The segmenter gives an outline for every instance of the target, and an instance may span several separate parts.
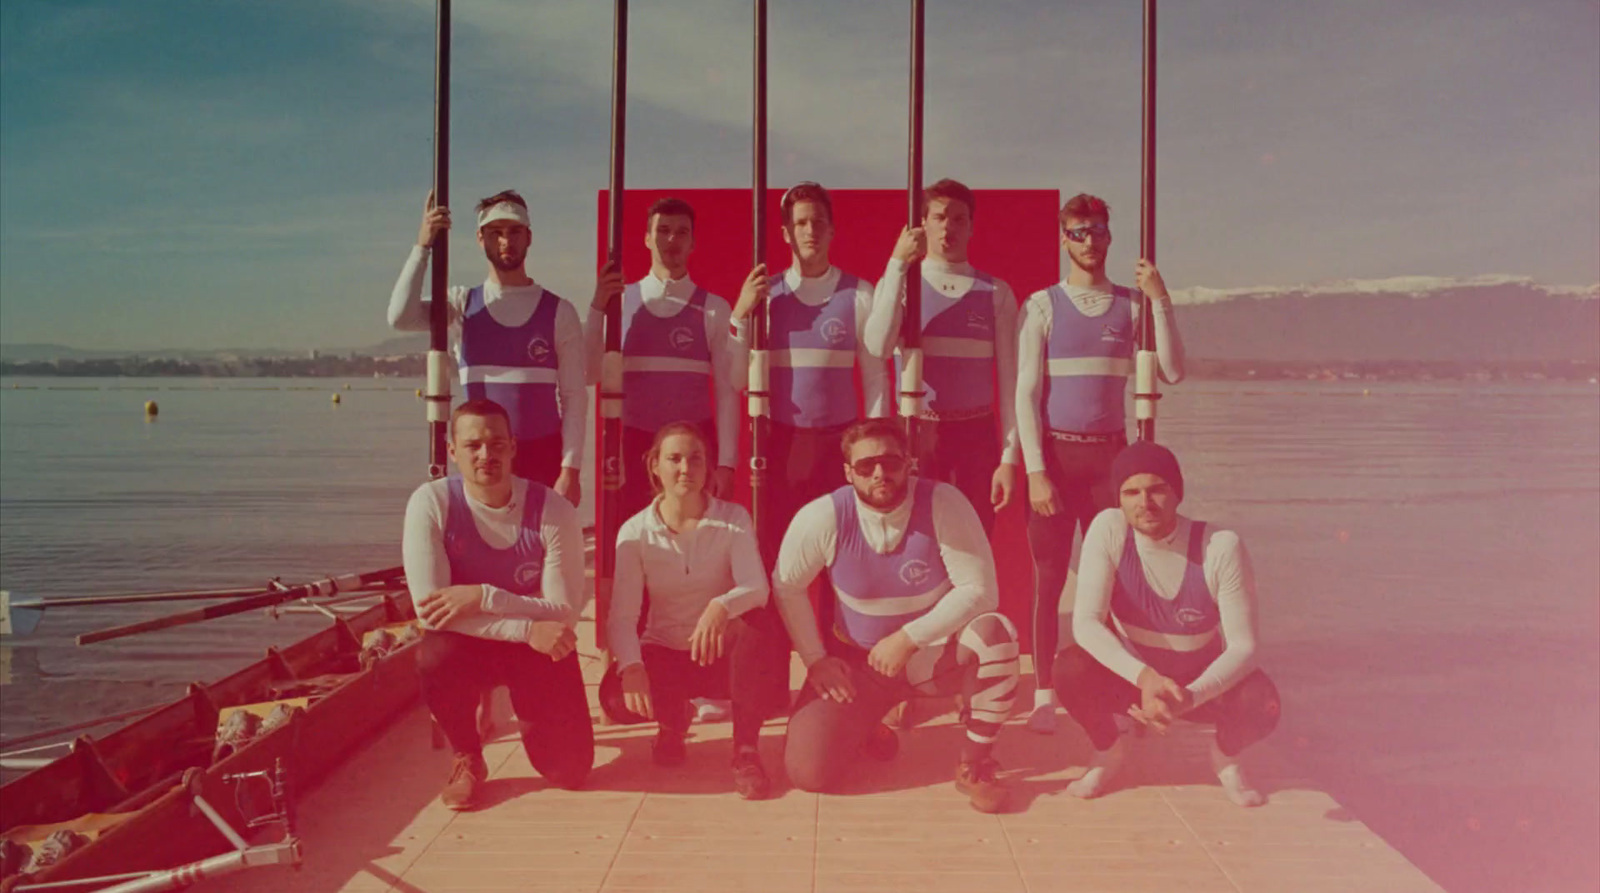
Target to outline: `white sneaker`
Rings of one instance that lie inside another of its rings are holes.
[[[718,723],[727,721],[731,715],[731,702],[726,700],[706,699],[694,699],[696,710],[694,721],[700,723]]]
[[[1038,734],[1054,734],[1057,726],[1056,709],[1056,704],[1045,704],[1034,707],[1025,723],[1028,730]]]

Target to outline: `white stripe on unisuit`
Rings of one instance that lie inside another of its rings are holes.
[[[1048,375],[1053,376],[1130,376],[1134,370],[1133,361],[1127,358],[1109,357],[1073,357],[1069,358],[1052,358],[1048,360]]]
[[[835,592],[842,604],[859,614],[867,616],[894,616],[923,611],[936,603],[954,587],[947,581],[931,591],[918,595],[889,598],[878,598],[864,599],[849,595],[835,586]]]
[[[507,384],[556,384],[559,370],[545,367],[521,367],[486,365],[461,366],[460,373],[463,384],[480,383]]]
[[[790,348],[769,351],[769,362],[772,367],[810,368],[853,367],[855,359],[855,351],[820,348]]]
[[[1197,651],[1209,645],[1218,635],[1218,629],[1214,628],[1206,633],[1193,635],[1163,633],[1125,624],[1119,624],[1129,640],[1139,645],[1179,652],[1188,652]]]
[[[979,359],[991,358],[995,355],[993,340],[981,339],[923,335],[922,349],[927,356]]]
[[[623,362],[624,372],[654,372],[710,374],[712,370],[711,361],[688,358],[625,356]]]

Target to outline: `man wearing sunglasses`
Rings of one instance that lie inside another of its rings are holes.
[[[1068,575],[1074,535],[1088,526],[1100,510],[1117,505],[1108,478],[1112,461],[1127,443],[1125,402],[1140,323],[1140,302],[1132,291],[1110,281],[1105,266],[1112,240],[1107,203],[1096,197],[1080,193],[1065,204],[1058,217],[1070,266],[1066,280],[1031,295],[1024,306],[1018,344],[1017,429],[1028,480],[1030,514],[1027,531],[1034,567],[1033,649],[1036,691],[1028,728],[1039,733],[1054,733],[1057,699],[1050,686],[1059,636],[1059,605]],[[1160,379],[1174,385],[1183,378],[1183,353],[1168,291],[1156,266],[1141,257],[1133,267],[1137,288],[1151,298]]]
[[[748,316],[769,300],[768,343],[770,406],[769,479],[773,500],[771,519],[787,522],[801,506],[837,486],[835,452],[840,435],[857,417],[888,415],[889,390],[882,361],[867,349],[864,333],[873,303],[873,283],[832,266],[829,252],[835,232],[831,199],[825,187],[805,181],[787,191],[781,201],[783,238],[792,250],[792,265],[782,275],[769,277],[765,264],[751,270],[732,313],[737,340],[748,345]],[[860,369],[863,399],[858,401],[853,370]]]
[[[581,500],[579,473],[584,445],[587,399],[582,328],[572,305],[531,278],[525,268],[531,237],[528,204],[514,191],[506,190],[477,203],[477,239],[489,264],[489,276],[480,286],[450,288],[447,297],[453,349],[468,400],[492,399],[507,409],[517,446],[511,473],[548,485],[575,507]],[[450,209],[437,205],[429,192],[417,240],[392,291],[388,311],[389,324],[400,331],[428,331],[431,301],[423,299],[423,280],[432,243],[452,226]]]
[[[991,753],[1002,723],[1009,715],[1020,672],[1016,629],[998,612],[998,583],[987,536],[973,508],[955,486],[910,476],[906,437],[901,426],[886,418],[852,424],[842,438],[847,485],[803,506],[785,533],[772,580],[778,609],[809,675],[789,723],[785,748],[786,769],[794,786],[807,791],[831,791],[862,752],[883,757],[881,717],[892,707],[912,697],[971,692],[964,714],[966,731],[955,781],[977,811],[998,812],[1008,797]],[[807,592],[812,582],[825,570],[833,588],[833,623],[821,631]]]
[[[905,275],[908,265],[920,261],[921,319],[925,403],[915,451],[921,475],[956,485],[976,510],[986,530],[992,532],[996,512],[1011,502],[1020,455],[1016,441],[1014,407],[1017,303],[1009,284],[974,268],[968,261],[968,247],[973,231],[975,201],[972,191],[960,182],[944,178],[923,190],[923,226],[903,230],[875,294],[873,312],[866,328],[868,345],[879,357],[887,357],[898,345],[904,311]],[[996,420],[995,393],[1002,395]]]

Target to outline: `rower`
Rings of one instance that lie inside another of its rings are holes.
[[[1096,750],[1086,774],[1067,788],[1075,797],[1093,798],[1106,792],[1123,760],[1124,738],[1118,723],[1129,718],[1162,732],[1177,718],[1216,726],[1210,748],[1211,763],[1229,799],[1241,806],[1260,806],[1266,799],[1247,783],[1239,762],[1241,752],[1274,731],[1280,714],[1280,698],[1272,681],[1256,666],[1257,613],[1255,583],[1249,556],[1238,534],[1177,513],[1185,491],[1180,467],[1171,450],[1144,440],[1121,450],[1110,470],[1121,506],[1097,514],[1084,537],[1072,623],[1077,644],[1061,653],[1055,664],[1054,686],[1069,715],[1081,725]]]
[[[573,632],[585,600],[583,536],[576,509],[543,484],[511,474],[517,447],[506,410],[493,401],[478,399],[463,403],[452,413],[448,452],[460,475],[425,483],[412,494],[406,510],[403,545],[406,580],[426,632],[417,648],[423,698],[456,755],[441,799],[447,808],[472,809],[487,772],[475,714],[482,694],[498,684],[507,686],[529,762],[539,773],[563,789],[582,786],[594,762],[593,730]]]
[[[658,430],[672,421],[689,421],[710,435],[712,470],[706,485],[711,497],[732,498],[738,439],[737,390],[730,373],[745,363],[743,348],[729,336],[729,302],[696,284],[689,276],[688,263],[695,245],[695,211],[689,203],[679,198],[662,198],[649,207],[645,243],[651,254],[651,270],[643,279],[625,286],[621,271],[610,264],[602,268],[585,324],[589,383],[599,383],[601,375],[605,312],[611,301],[621,296],[623,372],[622,447],[624,478],[621,494],[621,517],[629,517],[652,502],[652,483],[641,471],[638,459],[649,449]]]
[[[1107,279],[1105,263],[1111,240],[1108,204],[1092,195],[1078,194],[1064,205],[1058,219],[1071,268],[1066,280],[1031,295],[1024,306],[1018,346],[1017,431],[1028,477],[1029,517],[1027,531],[1034,571],[1033,650],[1036,692],[1027,727],[1042,734],[1054,732],[1056,701],[1050,683],[1059,637],[1059,605],[1068,576],[1074,538],[1103,509],[1117,505],[1106,476],[1112,460],[1126,444],[1125,395],[1140,323],[1140,303],[1132,291]],[[1183,355],[1169,294],[1156,265],[1141,258],[1134,267],[1136,286],[1152,300],[1156,350],[1162,380],[1175,384],[1183,378]]]
[[[488,278],[479,286],[451,288],[448,294],[452,347],[468,400],[493,399],[508,411],[517,446],[511,474],[550,486],[573,506],[581,501],[580,473],[587,411],[582,330],[573,306],[529,277],[525,260],[532,239],[526,200],[510,189],[484,199],[477,204],[477,239],[489,263]],[[431,191],[425,204],[419,236],[390,295],[388,323],[400,331],[428,331],[430,300],[422,298],[423,280],[433,239],[452,225],[449,208],[435,205]]]
[[[690,699],[695,696],[731,700],[733,747],[732,766],[736,790],[745,799],[765,799],[771,787],[756,748],[766,711],[766,673],[781,672],[786,686],[788,667],[764,659],[761,632],[740,617],[767,604],[769,585],[748,511],[736,503],[711,496],[706,489],[710,453],[704,434],[692,423],[674,422],[661,428],[641,465],[655,492],[654,501],[622,525],[617,538],[617,563],[607,635],[620,670],[621,686],[628,711],[660,724],[652,755],[658,766],[678,766],[686,760],[685,736],[690,720]],[[646,591],[650,602],[641,633],[640,617]]]
[[[829,255],[835,231],[831,197],[821,185],[807,181],[787,190],[780,203],[783,238],[793,254],[792,266],[782,275],[769,277],[765,263],[756,266],[747,277],[733,311],[736,336],[742,344],[748,344],[748,317],[770,298],[768,336],[770,364],[770,406],[768,486],[773,499],[769,519],[783,524],[804,504],[834,489],[837,483],[836,453],[839,436],[860,416],[880,417],[889,414],[889,395],[884,364],[868,350],[864,333],[873,303],[873,283],[832,266]],[[857,400],[852,369],[860,369],[864,401]]]
[[[889,419],[872,419],[853,424],[841,438],[848,484],[801,507],[785,534],[772,581],[776,603],[809,676],[789,724],[784,754],[788,775],[795,786],[806,791],[831,791],[860,752],[873,749],[885,711],[913,696],[970,692],[956,785],[980,812],[998,812],[1008,796],[991,751],[1012,704],[1019,676],[1017,632],[1008,619],[997,613],[998,585],[989,542],[973,508],[955,486],[911,476],[904,428]],[[820,632],[807,589],[825,569],[834,587],[834,623]]]
[[[959,181],[944,178],[923,190],[922,226],[904,228],[875,292],[873,309],[866,328],[866,342],[876,356],[887,357],[898,347],[904,312],[906,269],[920,261],[921,319],[925,402],[915,447],[918,475],[956,485],[977,512],[986,532],[992,533],[996,512],[1011,503],[1019,460],[1013,399],[999,399],[999,419],[995,413],[996,393],[1008,398],[1015,393],[1017,301],[1008,283],[974,268],[967,257],[976,205],[972,191]]]

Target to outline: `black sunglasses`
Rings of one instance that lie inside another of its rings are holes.
[[[1092,224],[1062,230],[1064,234],[1071,241],[1079,243],[1085,242],[1091,234],[1102,238],[1110,237],[1110,227],[1104,224]]]
[[[894,475],[899,473],[907,467],[907,460],[905,456],[898,454],[885,454],[863,458],[850,463],[855,476],[870,477],[876,468],[881,465],[886,475]]]

